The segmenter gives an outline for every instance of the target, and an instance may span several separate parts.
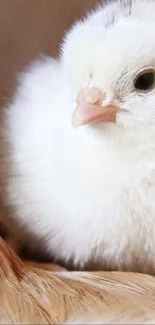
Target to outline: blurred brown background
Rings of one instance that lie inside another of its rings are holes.
[[[14,87],[17,74],[22,68],[32,60],[36,58],[39,53],[43,53],[53,55],[57,55],[58,46],[63,36],[64,32],[72,23],[75,19],[80,17],[88,10],[95,7],[101,0],[0,0],[0,106],[3,106],[5,102],[9,99],[12,94]]]

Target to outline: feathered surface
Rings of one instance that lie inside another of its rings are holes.
[[[125,1],[121,0],[104,5],[73,26],[66,36],[62,46],[62,54],[60,60],[46,59],[34,63],[20,78],[20,85],[13,101],[6,110],[6,137],[9,142],[12,161],[10,181],[8,185],[8,202],[15,210],[15,220],[19,226],[19,237],[28,244],[32,250],[37,251],[41,246],[49,256],[65,263],[72,263],[75,268],[83,268],[90,264],[96,269],[127,270],[155,273],[154,253],[155,249],[155,202],[154,198],[155,188],[155,90],[153,86],[150,91],[136,91],[135,80],[141,71],[155,71],[155,2],[150,0]],[[87,124],[75,129],[72,125],[72,119],[77,122],[78,114],[95,114],[94,107],[99,111],[107,107],[106,122]],[[101,96],[100,100],[90,104],[88,112],[83,105],[78,113],[74,114],[75,109],[80,100],[80,88],[85,89],[90,78],[94,96]],[[117,109],[116,120],[109,121],[109,112]]]
[[[32,265],[23,263],[8,245],[0,238],[0,324],[61,324],[65,323],[70,324],[96,324],[153,324],[155,321],[155,278],[147,275],[116,272],[69,272],[65,271],[61,272],[55,272],[49,271],[51,264],[43,265]],[[50,269],[53,270],[53,264]]]

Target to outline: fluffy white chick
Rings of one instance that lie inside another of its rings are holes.
[[[44,248],[47,254],[65,263],[71,262],[75,267],[83,268],[91,263],[97,268],[124,269],[154,272],[155,266],[155,148],[155,2],[150,0],[121,1],[102,5],[82,21],[76,23],[66,36],[62,48],[62,55],[59,60],[47,59],[36,62],[22,75],[17,93],[7,110],[7,135],[10,145],[12,157],[12,176],[8,185],[9,203],[15,207],[15,218],[20,227],[20,235],[32,249],[37,251],[39,245]],[[25,229],[34,236],[24,238]]]

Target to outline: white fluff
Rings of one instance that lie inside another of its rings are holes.
[[[7,136],[11,145],[12,159],[12,176],[8,187],[9,201],[15,208],[17,221],[38,237],[48,254],[66,262],[71,260],[75,266],[83,267],[89,261],[93,261],[102,267],[121,268],[132,270],[136,267],[141,267],[141,271],[147,271],[148,265],[154,266],[155,242],[155,89],[147,93],[138,93],[133,90],[133,81],[138,71],[146,67],[155,67],[155,1],[145,0],[125,1],[121,0],[101,7],[76,24],[67,34],[63,43],[61,58],[57,61],[53,59],[47,59],[36,62],[22,75],[20,80],[21,84],[13,102],[8,107],[6,116],[7,122]],[[74,129],[71,124],[72,115],[75,108],[75,99],[80,88],[87,80],[92,73],[94,85],[104,90],[111,101],[128,111],[117,115],[117,124],[107,123],[95,124]],[[34,243],[25,238],[33,248]]]

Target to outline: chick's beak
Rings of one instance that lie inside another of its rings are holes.
[[[93,87],[86,87],[80,91],[78,96],[77,99],[77,105],[72,117],[72,123],[75,128],[79,127],[79,126],[88,124],[92,123],[107,122],[111,122],[115,123],[116,121],[116,115],[119,110],[119,108],[114,105],[109,104],[104,106],[102,103],[104,102],[105,98],[105,97],[104,93],[97,88]]]

